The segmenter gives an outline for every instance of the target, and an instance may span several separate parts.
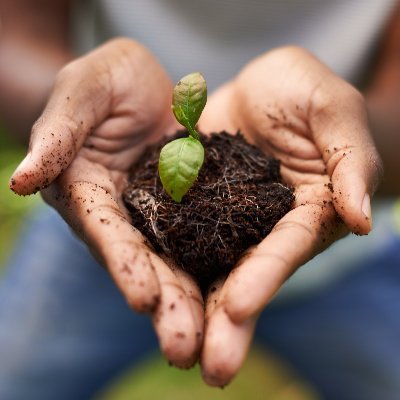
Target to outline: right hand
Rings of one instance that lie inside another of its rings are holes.
[[[176,127],[170,108],[172,84],[158,62],[139,43],[126,39],[115,39],[64,67],[59,73],[52,93],[43,113],[33,127],[28,154],[10,179],[10,189],[21,195],[28,195],[40,190],[45,200],[57,210],[82,240],[86,242],[93,253],[106,267],[128,302],[135,311],[151,313],[162,351],[171,362],[180,367],[189,367],[197,361],[203,337],[203,306],[201,294],[193,279],[187,274],[171,265],[170,261],[160,258],[148,245],[142,234],[129,223],[129,217],[121,201],[121,194],[126,184],[129,170],[148,144],[156,142],[162,135],[175,131]]]
[[[359,234],[367,234],[371,228],[370,200],[379,182],[382,169],[380,158],[370,135],[366,110],[363,98],[355,89],[338,77],[307,51],[297,47],[290,46],[276,49],[258,57],[247,65],[234,80],[219,89],[210,99],[200,121],[202,131],[221,131],[236,132],[240,129],[248,140],[262,150],[280,160],[282,178],[295,189],[295,200],[292,208],[275,226],[269,235],[247,253],[225,280],[219,280],[206,301],[206,331],[201,363],[204,378],[210,384],[219,386],[227,384],[239,369],[244,360],[251,341],[258,316],[285,282],[297,269],[344,235],[348,229]]]

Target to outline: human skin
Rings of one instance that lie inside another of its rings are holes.
[[[181,270],[172,271],[173,266],[154,253],[141,233],[131,225],[121,199],[121,194],[126,184],[130,167],[149,144],[155,142],[167,132],[175,132],[176,124],[170,110],[171,82],[159,64],[147,50],[136,42],[126,39],[116,39],[107,43],[91,53],[67,65],[59,73],[52,93],[44,111],[33,127],[28,155],[11,178],[11,189],[20,194],[29,194],[40,189],[45,200],[58,211],[109,272],[132,308],[151,315],[164,354],[172,363],[180,367],[189,367],[197,360],[203,337],[203,305],[199,289],[192,278]],[[175,311],[169,308],[172,303],[176,304]]]
[[[119,266],[116,253],[124,252],[129,265],[136,256],[142,261],[149,260],[140,234],[119,218],[126,218],[125,209],[116,199],[126,173],[126,158],[137,156],[146,143],[156,140],[162,130],[173,131],[175,126],[163,108],[169,108],[171,82],[152,57],[138,44],[128,40],[112,42],[63,69],[58,76],[53,94],[43,115],[33,129],[31,148],[37,161],[42,165],[42,156],[47,154],[45,170],[40,170],[31,161],[20,167],[10,182],[13,189],[22,193],[28,193],[55,180],[43,193],[85,240],[109,271],[134,309],[148,312],[153,316],[163,352],[175,364],[183,367],[194,363],[201,349],[203,375],[210,385],[224,385],[232,378],[239,368],[246,354],[258,313],[287,277],[303,262],[343,234],[346,228],[333,222],[334,209],[330,206],[321,207],[321,202],[331,200],[332,194],[326,190],[327,175],[315,173],[324,172],[325,166],[332,177],[335,196],[334,206],[350,230],[366,234],[370,228],[370,219],[365,219],[360,200],[364,193],[372,194],[381,167],[369,136],[365,118],[365,106],[360,94],[335,76],[304,50],[293,48],[280,49],[255,61],[237,78],[212,96],[200,122],[201,129],[244,129],[250,140],[284,158],[283,175],[295,184],[298,198],[310,203],[303,207],[298,199],[296,208],[262,244],[227,279],[217,282],[218,289],[206,298],[206,337],[202,341],[204,316],[199,292],[192,280],[176,268],[174,274],[156,254],[149,257],[158,267],[155,273],[150,267],[143,271],[132,265],[135,278],[125,278],[128,269]],[[55,23],[50,24],[50,32],[43,34],[44,22],[34,16],[39,7],[25,8],[31,1],[1,0],[0,4],[18,8],[13,14],[16,19],[25,10],[24,24],[10,23],[13,29],[6,41],[4,36],[0,48],[0,100],[3,105],[21,104],[27,92],[30,100],[27,108],[9,106],[9,110],[18,109],[18,115],[8,120],[10,125],[23,136],[49,94],[56,71],[72,57],[65,40],[65,33],[55,34],[58,28],[65,29],[66,23],[59,20],[66,14],[55,10],[45,14]],[[390,166],[387,176],[394,176],[398,164],[396,147],[387,145],[399,125],[398,111],[391,114],[392,125],[385,130],[385,137],[376,137],[386,164]],[[400,93],[384,82],[393,81],[384,71],[388,70],[384,61],[378,70],[369,94],[375,104],[388,98],[397,99]],[[31,87],[22,87],[17,73],[10,74],[10,64],[29,68],[27,49],[40,56],[36,71],[44,67],[43,79],[30,80]],[[147,60],[152,66],[148,71],[159,76],[157,96],[153,97],[142,87],[149,75],[140,66],[139,60]],[[318,234],[321,224],[315,224],[315,214],[308,220],[303,217],[315,212],[336,230],[322,244]],[[185,292],[182,309],[173,316],[166,310],[169,301],[178,297]],[[57,135],[61,141],[64,166],[57,165],[46,145],[51,145],[59,153]],[[290,67],[296,93],[288,93],[287,74],[283,83],[280,68],[283,64],[286,69]],[[64,191],[69,196],[69,184],[76,181],[87,181],[82,185],[72,184],[74,191],[67,208],[61,200]],[[385,179],[383,190],[399,193],[398,181]],[[359,149],[344,157],[336,150],[348,144]],[[319,80],[326,83],[317,96],[310,96],[310,89]],[[110,89],[110,70],[123,93]],[[298,143],[301,155],[286,145],[288,137]],[[66,6],[68,0],[60,2],[46,1],[46,8]],[[388,107],[377,107],[380,120],[387,120]],[[113,56],[119,54],[122,46],[124,66],[114,63]],[[188,341],[177,340],[175,328],[178,324]],[[365,148],[373,161],[365,165],[365,158],[358,159]],[[275,247],[284,255],[265,253],[266,248]],[[305,74],[315,83],[298,85],[298,77],[304,83]],[[333,126],[334,136],[326,130],[319,132],[321,126]],[[335,143],[337,130],[343,133],[341,143]],[[264,93],[280,93],[279,98],[264,97]],[[92,213],[91,197],[100,205]],[[138,109],[143,117],[149,112],[153,115],[137,121]],[[140,106],[142,100],[152,106],[145,111]],[[143,286],[129,283],[130,279],[144,282]],[[242,108],[251,111],[248,118],[240,112]],[[111,216],[122,223],[107,224]],[[270,116],[256,110],[260,104]],[[305,220],[310,223],[309,229],[300,226]],[[126,241],[126,235],[134,245],[132,250]],[[82,195],[91,208],[83,207]],[[347,173],[354,177],[350,188]],[[364,211],[368,218],[369,210],[367,201]],[[16,55],[6,49],[20,49]],[[294,129],[284,119],[281,108]],[[50,37],[50,50],[44,50]],[[68,169],[59,177],[59,172],[69,165]],[[117,138],[111,134],[117,131],[122,134]],[[277,91],[271,91],[271,84],[276,85]],[[247,302],[238,304],[234,297]],[[233,92],[238,99],[231,102]],[[161,320],[156,316],[167,312]],[[106,243],[110,236],[114,243]],[[72,136],[78,145],[75,149]]]
[[[303,48],[287,47],[267,53],[248,64],[235,80],[217,91],[207,105],[199,128],[204,131],[218,131],[224,129],[231,132],[242,131],[249,141],[281,160],[281,172],[285,181],[294,186],[296,199],[293,209],[280,220],[269,235],[249,252],[228,277],[216,283],[217,288],[206,300],[206,329],[201,363],[204,379],[211,385],[224,385],[233,377],[244,361],[259,314],[283,284],[297,269],[348,231],[365,235],[371,230],[371,216],[370,199],[378,184],[382,166],[368,128],[367,114],[364,99],[358,91],[335,75]],[[236,343],[235,348],[226,343]]]
[[[362,96],[352,87],[337,77],[307,52],[298,48],[284,48],[268,53],[248,65],[237,78],[212,96],[200,122],[200,130],[226,129],[234,132],[241,127],[249,139],[282,159],[282,174],[296,189],[296,207],[281,220],[270,235],[247,256],[225,281],[217,283],[218,290],[205,299],[205,315],[200,291],[192,278],[152,251],[141,234],[130,225],[128,216],[120,200],[130,167],[148,144],[158,140],[166,131],[171,133],[177,128],[169,108],[173,85],[155,59],[139,43],[126,39],[118,39],[107,43],[96,50],[64,67],[59,74],[47,106],[33,128],[28,155],[11,178],[10,187],[17,193],[26,195],[41,190],[46,201],[56,209],[106,267],[130,305],[137,311],[151,314],[162,350],[168,359],[177,366],[188,367],[196,361],[201,350],[203,375],[207,383],[220,386],[228,383],[240,367],[246,355],[258,313],[289,276],[300,266],[345,233],[343,226],[336,218],[336,211],[350,230],[366,235],[371,228],[370,199],[378,182],[381,168],[379,159],[368,130],[365,106]],[[207,322],[203,345],[204,314]],[[332,180],[334,196],[327,187]],[[179,306],[172,311],[169,306],[173,303]],[[274,76],[273,80],[264,77]]]

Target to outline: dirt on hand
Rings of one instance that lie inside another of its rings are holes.
[[[280,162],[274,158],[266,155],[256,147],[247,143],[242,134],[231,135],[225,132],[200,136],[205,149],[205,160],[197,181],[183,198],[181,203],[174,202],[165,192],[158,176],[158,159],[165,140],[147,149],[137,164],[133,165],[129,183],[123,194],[123,198],[132,218],[132,224],[142,232],[158,252],[164,253],[196,278],[203,289],[219,276],[229,272],[248,248],[261,242],[271,231],[274,226],[291,208],[294,201],[293,189],[283,182],[280,173]],[[173,138],[184,137],[185,133],[180,132]]]

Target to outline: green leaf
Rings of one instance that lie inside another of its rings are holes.
[[[173,140],[163,147],[160,154],[159,163],[159,174],[163,185],[167,193],[171,196],[174,201],[179,202],[191,187],[195,181],[197,177],[204,160],[204,149],[199,140],[190,137]]]
[[[200,73],[196,72],[188,75],[182,78],[175,87],[173,92],[172,107],[175,116],[179,123],[188,129],[190,135],[196,139],[199,139],[199,136],[195,129],[196,125],[205,106],[207,99],[207,86],[204,78]]]
[[[188,138],[182,138],[173,141],[164,146],[160,153],[159,166],[159,174],[164,188],[174,201],[180,202],[195,181],[197,177],[204,160],[204,149],[200,141],[200,136],[195,129],[196,125],[205,106],[207,99],[207,86],[204,77],[198,72],[192,73],[182,78],[174,88],[172,103],[172,109],[176,118],[188,131],[190,135]]]

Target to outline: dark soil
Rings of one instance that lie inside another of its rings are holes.
[[[223,133],[200,137],[205,149],[205,160],[197,181],[183,198],[181,203],[176,203],[165,193],[158,175],[158,160],[160,151],[165,141],[149,148],[132,170],[129,184],[123,194],[123,198],[132,218],[132,224],[144,234],[157,251],[162,252],[174,259],[177,264],[197,278],[203,288],[220,275],[228,273],[248,248],[260,242],[272,229],[277,222],[291,209],[294,199],[293,189],[284,184],[281,178],[279,161],[261,152],[258,148],[247,143],[241,134],[231,135]],[[176,137],[185,136],[181,131]]]

